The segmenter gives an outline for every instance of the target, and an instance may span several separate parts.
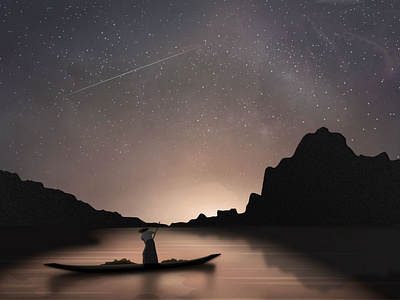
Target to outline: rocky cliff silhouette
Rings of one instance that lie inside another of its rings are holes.
[[[268,167],[265,172],[261,194],[251,194],[245,212],[239,215],[235,208],[228,211],[218,211],[217,216],[208,218],[202,213],[197,219],[189,221],[188,225],[198,226],[237,225],[348,225],[352,224],[375,225],[400,225],[400,160],[391,161],[385,152],[374,157],[358,156],[347,146],[345,137],[338,133],[332,133],[324,127],[303,137],[292,157],[282,159],[277,168]],[[97,227],[118,227],[154,225],[146,223],[137,218],[125,218],[116,212],[98,211],[88,204],[78,200],[74,196],[55,189],[45,188],[42,183],[21,180],[17,174],[0,171],[0,226],[74,226]],[[173,226],[186,225],[186,223],[174,223]]]
[[[0,226],[38,226],[57,227],[61,226],[88,227],[94,228],[101,227],[133,227],[146,225],[146,223],[137,218],[126,218],[115,212],[101,211],[96,210],[88,204],[78,200],[74,196],[55,189],[45,188],[42,183],[30,181],[22,181],[17,174],[3,171],[0,171]]]
[[[395,225],[400,224],[400,160],[391,161],[386,153],[382,153],[374,157],[358,156],[347,146],[345,137],[338,133],[331,133],[328,129],[323,127],[312,134],[305,135],[291,158],[283,158],[276,168],[268,167],[265,171],[264,180],[261,195],[252,193],[243,215],[231,210],[224,213],[218,212],[224,218],[215,217],[207,218],[202,214],[197,219],[189,221],[189,225],[232,225],[236,224],[279,225],[382,225]],[[180,223],[173,225],[184,225]]]

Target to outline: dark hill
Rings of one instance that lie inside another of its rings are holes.
[[[264,180],[261,195],[251,194],[245,213],[239,215],[232,213],[228,217],[226,212],[223,220],[216,217],[207,219],[203,217],[190,221],[192,225],[267,224],[276,225],[347,225],[351,224],[386,225],[400,224],[400,160],[391,161],[386,153],[382,153],[375,157],[358,156],[347,146],[345,137],[338,133],[331,133],[325,128],[321,128],[313,134],[307,134],[301,141],[292,157],[283,159],[276,168],[268,167],[265,172]]]
[[[255,218],[258,222],[270,224],[307,224],[311,225],[330,224],[365,224],[384,225],[400,223],[400,161],[391,161],[385,152],[375,157],[358,156],[347,146],[345,138],[337,133],[330,133],[327,128],[322,128],[313,134],[307,134],[301,141],[292,158],[282,160],[276,168],[267,168],[265,172],[264,181],[261,195],[252,194],[246,208],[245,219],[250,220]]]
[[[88,204],[78,200],[74,196],[55,189],[45,188],[42,183],[30,181],[22,181],[17,174],[3,171],[0,171],[0,226],[42,226],[53,227],[66,226],[95,228],[102,227],[111,227],[144,226],[146,223],[137,218],[125,218],[115,212],[100,211],[96,210]]]

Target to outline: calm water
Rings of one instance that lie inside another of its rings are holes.
[[[156,245],[160,261],[171,258],[192,259],[215,253],[223,254],[207,264],[194,268],[160,272],[151,272],[136,274],[83,274],[54,269],[43,266],[44,263],[55,262],[69,264],[99,264],[116,259],[127,258],[135,262],[141,262],[141,254],[144,246],[136,229],[116,229],[93,231],[94,237],[99,240],[99,244],[64,248],[45,253],[20,261],[11,268],[0,273],[0,299],[188,299],[192,298],[203,299],[294,299],[382,299],[382,295],[378,294],[367,285],[297,252],[259,234],[249,235],[244,231],[236,233],[201,229],[162,229],[157,234]]]

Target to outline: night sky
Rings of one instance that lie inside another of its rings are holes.
[[[20,174],[23,180],[41,181],[47,187],[63,190],[98,209],[117,211],[124,216],[136,216],[146,221],[186,221],[202,212],[213,216],[218,209],[236,208],[243,213],[251,192],[260,193],[265,167],[277,165],[282,158],[292,156],[302,136],[323,126],[334,132],[341,132],[355,153],[372,156],[386,151],[392,160],[400,157],[400,7],[395,0],[356,0],[172,1],[160,0],[138,1],[15,1],[0,1],[0,108],[1,118],[0,169]]]

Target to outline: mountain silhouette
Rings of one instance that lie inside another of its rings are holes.
[[[188,225],[239,225],[243,224],[252,225],[394,225],[400,224],[400,160],[391,161],[386,153],[382,153],[374,157],[358,156],[347,146],[345,137],[338,133],[332,133],[324,126],[314,133],[305,135],[291,158],[283,158],[276,168],[268,167],[265,172],[261,195],[252,193],[243,215],[234,211],[218,212],[224,218],[216,217],[206,218],[201,214],[198,219],[189,221]]]
[[[77,200],[75,196],[63,192],[55,189],[45,188],[42,183],[30,181],[22,181],[17,174],[4,171],[0,171],[0,226],[35,226],[58,227],[68,226],[92,228],[105,227],[132,227],[148,225],[138,218],[126,218],[115,212],[102,211],[96,210],[87,203]]]
[[[283,158],[276,168],[268,167],[265,172],[261,194],[252,193],[244,213],[238,214],[236,209],[218,212],[216,217],[207,217],[203,214],[187,223],[173,223],[172,226],[189,225],[199,226],[236,225],[394,225],[400,224],[400,160],[391,161],[385,152],[374,157],[358,156],[347,146],[345,137],[338,133],[332,133],[324,126],[315,132],[305,135],[291,158]],[[102,211],[96,210],[88,204],[78,200],[74,196],[55,189],[45,188],[42,183],[30,181],[22,181],[17,174],[0,170],[0,226],[72,226],[95,227],[134,227],[150,225],[135,217],[126,218],[115,212]]]

